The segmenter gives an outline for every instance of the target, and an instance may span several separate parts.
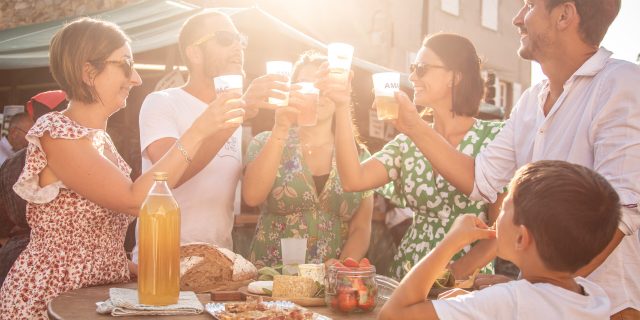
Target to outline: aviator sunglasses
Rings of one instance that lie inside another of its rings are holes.
[[[421,78],[422,77],[431,69],[435,69],[437,68],[444,69],[448,69],[447,67],[438,65],[428,64],[422,63],[419,63],[415,64],[410,64],[410,72],[415,72],[416,75]]]
[[[94,61],[90,61],[90,63],[97,66],[100,65],[112,64],[116,65],[121,68],[127,78],[130,78],[133,72],[134,66],[134,60],[126,58],[125,59],[119,60],[114,60]]]
[[[215,39],[217,44],[222,47],[227,47],[232,45],[237,40],[243,48],[246,48],[248,41],[248,37],[241,33],[237,33],[226,31],[218,31],[206,35],[200,38],[191,45],[198,46],[203,44],[212,39]]]

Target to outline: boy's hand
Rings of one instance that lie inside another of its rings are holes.
[[[458,217],[454,222],[448,233],[447,233],[443,242],[447,242],[460,249],[466,245],[481,239],[491,239],[496,238],[496,234],[495,230],[490,230],[488,226],[483,221],[473,214],[465,214]]]

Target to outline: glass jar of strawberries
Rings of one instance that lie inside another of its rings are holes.
[[[375,266],[371,265],[366,257],[359,262],[349,257],[342,262],[337,262],[333,265],[329,267],[325,279],[325,300],[327,304],[333,310],[345,313],[360,312],[369,312],[376,308],[376,297],[378,290],[377,285],[375,280],[376,272]]]

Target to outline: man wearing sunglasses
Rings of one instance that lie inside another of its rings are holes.
[[[179,49],[189,72],[188,82],[182,87],[168,89],[152,93],[146,97],[140,112],[140,138],[142,155],[143,171],[149,168],[164,155],[201,112],[210,106],[216,98],[213,78],[223,75],[243,74],[244,52],[247,38],[240,34],[228,16],[216,11],[208,11],[191,17],[184,23],[179,36]],[[234,206],[236,190],[242,172],[241,127],[236,130],[227,130],[213,136],[206,142],[208,146],[201,148],[201,152],[191,156],[189,167],[173,193],[181,209],[181,243],[204,242],[231,249],[233,245],[231,236],[234,220]],[[286,76],[268,75],[257,78],[247,86],[242,98],[246,103],[244,121],[255,116],[260,108],[274,108],[266,102],[268,97],[285,98],[273,89],[288,91]],[[133,253],[133,261],[137,262],[137,245]]]
[[[611,58],[611,52],[599,46],[620,8],[620,0],[526,0],[513,21],[521,36],[518,53],[522,58],[538,62],[548,79],[528,89],[519,100],[504,128],[492,142],[474,159],[459,153],[419,118],[415,107],[405,94],[397,94],[401,112],[395,127],[410,137],[438,171],[450,182],[473,199],[482,199],[493,202],[497,194],[508,182],[519,167],[538,160],[562,160],[582,165],[598,172],[608,180],[619,194],[623,214],[617,231],[608,247],[587,266],[578,271],[575,275],[586,277],[603,288],[611,300],[611,319],[640,319],[640,243],[637,238],[640,225],[640,120],[640,68],[632,63]],[[590,235],[584,235],[587,242]]]

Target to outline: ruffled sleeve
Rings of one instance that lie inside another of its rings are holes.
[[[91,139],[98,132],[102,130],[86,128],[77,124],[59,112],[52,112],[41,117],[29,131],[26,138],[29,143],[27,150],[25,165],[22,172],[13,187],[14,191],[22,198],[29,202],[42,204],[50,202],[56,198],[61,188],[67,188],[61,181],[57,181],[42,188],[39,184],[39,174],[47,165],[47,160],[46,155],[40,143],[40,138],[46,133],[54,139],[79,139],[87,137]]]

